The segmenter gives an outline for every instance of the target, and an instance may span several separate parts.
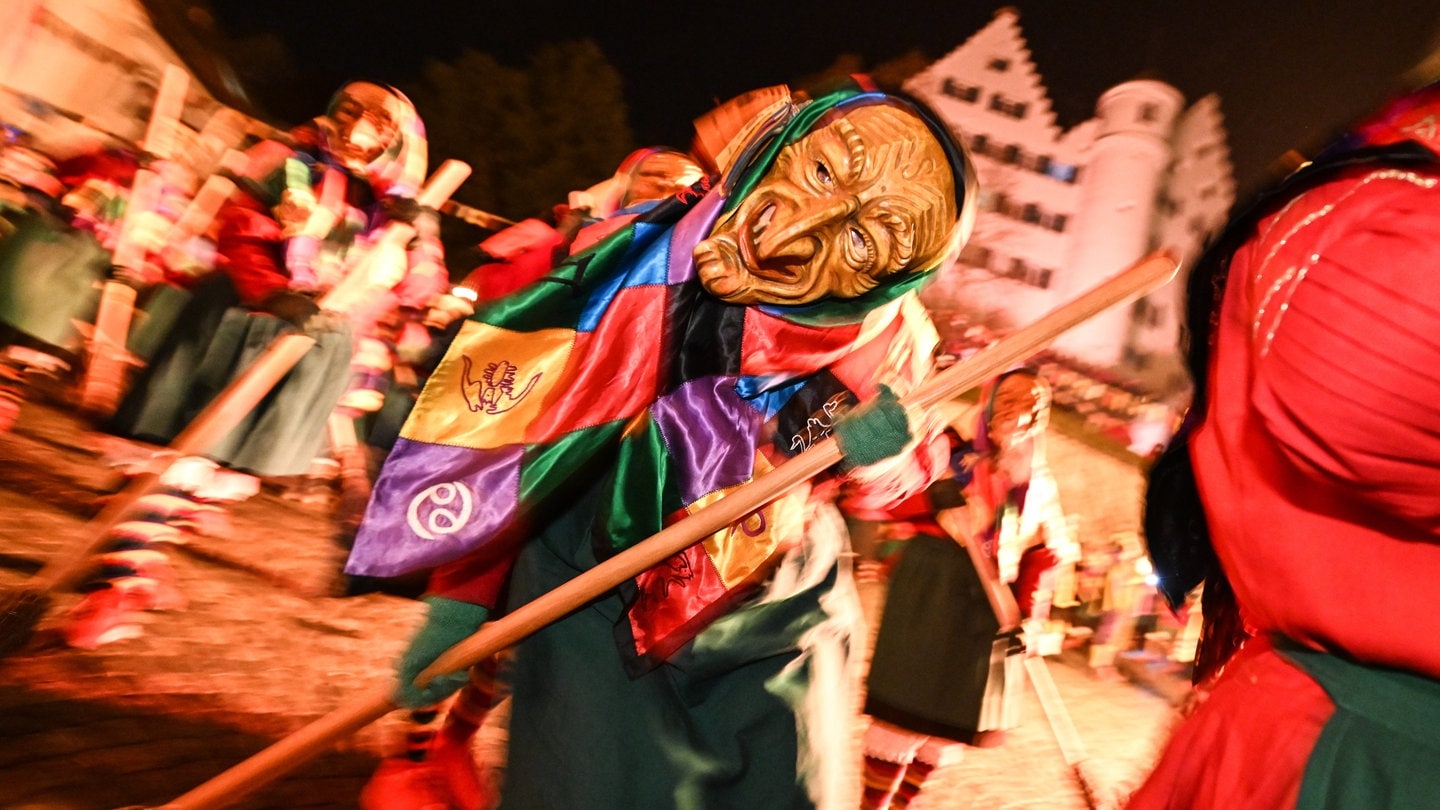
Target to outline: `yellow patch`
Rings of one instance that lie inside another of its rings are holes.
[[[519,333],[471,320],[464,324],[442,362],[428,382],[400,435],[408,440],[481,449],[527,443],[527,429],[559,392],[575,336],[572,329],[555,329]]]
[[[765,565],[779,550],[803,536],[805,493],[792,491],[704,539],[703,547],[727,589],[736,587]],[[729,490],[707,494],[686,510],[692,513],[723,497]],[[762,474],[771,467],[762,456],[758,456],[756,475]]]

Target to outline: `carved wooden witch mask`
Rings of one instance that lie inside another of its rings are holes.
[[[959,214],[953,170],[939,141],[917,114],[891,104],[872,104],[834,112],[807,135],[781,149],[773,166],[739,205],[725,214],[694,252],[699,278],[708,291],[728,303],[798,305],[826,298],[854,298],[874,288],[892,274],[928,268],[953,244]]]

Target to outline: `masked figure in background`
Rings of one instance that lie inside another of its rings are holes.
[[[704,171],[690,156],[672,149],[651,147],[635,150],[623,160],[613,176],[585,190],[572,192],[567,203],[554,206],[554,225],[537,218],[526,219],[480,242],[481,251],[495,260],[476,267],[459,285],[474,293],[473,301],[486,302],[514,292],[549,274],[553,267],[568,255],[583,250],[647,210],[700,180]],[[450,301],[444,303],[454,311],[469,309],[464,315],[473,314],[473,307],[463,308]]]
[[[1434,283],[1440,247],[1440,85],[1433,84],[1391,102],[1237,218],[1193,271],[1190,283],[1191,367],[1197,390],[1184,430],[1151,472],[1146,513],[1147,540],[1163,594],[1176,608],[1202,579],[1205,628],[1196,664],[1198,706],[1179,727],[1154,772],[1132,799],[1131,808],[1426,807],[1440,794],[1440,643],[1440,616],[1430,607],[1440,568],[1440,382],[1440,287]]]
[[[348,566],[353,573],[387,575],[433,566],[426,621],[400,662],[397,703],[413,707],[436,703],[466,682],[464,672],[443,676],[421,691],[412,684],[416,672],[507,605],[523,604],[741,485],[835,430],[847,458],[845,474],[902,497],[940,473],[910,452],[892,389],[904,394],[928,371],[936,335],[914,293],[963,239],[972,210],[964,203],[973,183],[962,150],[942,123],[906,100],[850,85],[800,103],[780,88],[741,99],[727,135],[703,141],[721,178],[667,200],[558,266],[548,278],[476,312],[431,378],[383,472]],[[849,704],[842,693],[813,689],[812,675],[842,689],[844,638],[820,600],[837,584],[839,550],[805,543],[806,493],[793,491],[521,642],[514,656],[505,807],[832,806],[849,798]]]
[[[875,504],[865,492],[844,494],[838,503],[849,525],[863,569],[893,568],[868,674],[865,711],[872,719],[866,733],[863,809],[909,807],[935,767],[956,760],[965,745],[998,746],[1018,719],[1014,700],[1023,677],[1017,670],[1021,622],[1042,617],[1049,602],[1041,584],[1059,559],[1075,556],[1044,455],[1044,437],[1050,402],[1048,386],[1030,369],[1006,373],[983,388],[978,406],[949,405],[949,427],[941,441],[950,461],[949,475],[900,505]],[[1003,609],[996,606],[990,589],[1009,587],[1014,594]],[[988,562],[980,571],[965,544],[974,544]]]
[[[427,157],[423,129],[412,105],[397,91],[360,81],[341,88],[324,115],[292,130],[285,140],[265,140],[248,150],[245,175],[236,178],[238,190],[219,212],[216,246],[220,272],[200,282],[176,330],[121,405],[109,427],[113,432],[166,445],[240,371],[281,336],[303,330],[318,341],[257,407],[202,458],[182,459],[171,465],[162,481],[166,490],[140,499],[130,520],[120,523],[83,600],[72,614],[66,637],[73,646],[89,647],[140,633],[133,612],[156,607],[148,583],[169,576],[168,566],[153,547],[184,530],[211,530],[225,521],[214,502],[236,501],[257,491],[259,476],[303,475],[326,449],[328,419],[352,381],[351,361],[355,338],[369,335],[413,275],[444,275],[435,228],[416,227],[420,235],[399,255],[380,255],[378,236],[390,222],[433,219],[434,212],[417,211],[413,198],[423,180]]]

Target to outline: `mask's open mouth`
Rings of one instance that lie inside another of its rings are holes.
[[[754,276],[773,282],[784,284],[794,284],[800,280],[805,261],[793,256],[776,255],[765,258],[760,257],[759,243],[762,236],[772,223],[778,209],[777,203],[771,202],[761,206],[737,232],[740,257],[748,271]]]

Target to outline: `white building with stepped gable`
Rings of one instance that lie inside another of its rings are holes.
[[[0,0],[0,123],[21,129],[34,139],[34,147],[61,157],[106,146],[136,145],[142,139],[167,64],[181,67],[187,77],[185,99],[175,137],[177,157],[205,176],[215,168],[225,148],[240,146],[246,136],[264,137],[273,132],[270,126],[225,103],[225,99],[249,103],[230,69],[196,39],[183,54],[157,28],[154,8],[167,4],[130,0]]]
[[[1005,8],[967,41],[905,83],[905,90],[929,103],[960,134],[971,151],[983,193],[974,235],[959,259],[925,295],[942,319],[980,323],[999,331],[1024,325],[1161,246],[1175,249],[1189,265],[1206,242],[1224,223],[1236,193],[1219,99],[1213,93],[1188,106],[1180,91],[1158,79],[1138,78],[1115,85],[1097,100],[1095,117],[1062,132],[1022,33],[1017,10]],[[1168,394],[1186,384],[1176,345],[1183,314],[1183,277],[1131,306],[1115,308],[1063,335],[1054,347],[1055,353],[1084,365],[1116,370],[1154,393]]]

